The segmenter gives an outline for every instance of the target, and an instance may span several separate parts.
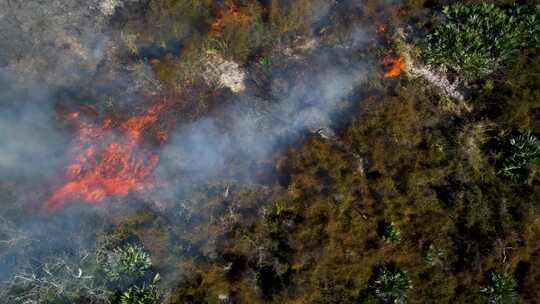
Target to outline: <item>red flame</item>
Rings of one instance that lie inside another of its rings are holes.
[[[384,78],[397,77],[401,75],[405,70],[406,66],[405,59],[402,57],[397,58],[389,57],[385,57],[383,61],[384,65],[388,67],[388,68],[384,75]]]
[[[65,168],[65,177],[67,182],[53,193],[44,205],[47,209],[52,210],[58,209],[68,200],[79,200],[91,203],[98,203],[110,196],[126,196],[132,190],[143,190],[148,184],[147,179],[156,166],[159,159],[158,155],[140,148],[142,131],[157,120],[159,113],[165,108],[166,104],[158,104],[149,108],[141,115],[132,117],[118,126],[120,132],[116,133],[112,131],[113,121],[108,118],[103,121],[101,125],[86,123],[80,123],[77,134],[70,152],[74,157],[73,162]],[[166,134],[160,137],[166,139]]]

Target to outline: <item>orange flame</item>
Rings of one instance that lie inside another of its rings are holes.
[[[252,17],[244,14],[238,9],[234,3],[227,4],[227,9],[222,9],[218,10],[215,14],[215,21],[211,24],[211,28],[212,32],[216,35],[221,35],[223,29],[230,25],[246,25],[252,21]]]
[[[401,75],[405,70],[406,66],[405,60],[403,57],[395,58],[390,57],[386,57],[383,61],[384,65],[387,66],[387,70],[384,75],[384,78],[397,77]]]
[[[79,117],[80,113],[78,112],[71,112],[67,114],[67,117],[70,119],[75,119]]]
[[[223,25],[222,24],[222,19],[224,15],[224,10],[222,9],[220,9],[216,14],[214,22],[211,25],[211,29],[214,34],[220,34],[222,30]]]
[[[75,155],[73,162],[65,168],[64,174],[67,182],[53,193],[43,206],[50,210],[55,210],[59,208],[68,200],[79,200],[91,203],[99,203],[109,196],[126,196],[132,190],[143,190],[147,185],[146,180],[158,163],[159,156],[151,152],[140,149],[142,131],[157,120],[159,113],[165,108],[166,104],[158,104],[149,108],[141,115],[133,117],[119,125],[120,134],[112,133],[113,120],[106,118],[101,125],[86,123],[80,123],[70,154]]]

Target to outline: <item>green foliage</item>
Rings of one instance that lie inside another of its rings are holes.
[[[407,293],[412,287],[411,282],[406,272],[399,269],[391,269],[383,266],[378,272],[373,282],[370,287],[377,298],[386,303],[404,303],[407,297]]]
[[[113,252],[109,253],[105,262],[105,272],[108,278],[111,282],[115,282],[127,280],[132,281],[137,279],[143,276],[152,264],[150,257],[140,246],[130,244],[123,247],[114,249]]]
[[[156,274],[151,282],[147,282],[145,276],[152,264],[149,254],[144,251],[143,248],[137,245],[129,244],[123,247],[117,248],[107,255],[107,259],[105,262],[104,271],[111,285],[118,290],[123,290],[120,294],[119,299],[121,304],[152,304],[159,303],[160,295],[156,286],[160,279],[160,275]]]
[[[529,133],[517,136],[517,137],[510,139],[509,145],[509,150],[506,157],[503,162],[500,174],[517,182],[523,182],[527,180],[529,171],[527,166],[532,162],[537,160],[540,156],[540,142],[534,135],[529,132]]]
[[[268,57],[262,57],[260,58],[259,58],[258,62],[261,66],[266,67],[268,67],[270,65],[270,61]]]
[[[481,289],[481,292],[485,294],[487,298],[489,304],[507,304],[516,303],[518,297],[516,292],[517,284],[513,277],[509,274],[505,273],[493,272],[489,275],[488,283],[487,286]]]
[[[392,223],[386,227],[383,234],[383,238],[386,242],[396,244],[400,242],[401,240],[401,231]]]
[[[473,80],[484,77],[499,69],[509,60],[513,58],[520,48],[539,47],[540,21],[540,7],[529,9],[525,7],[515,7],[509,10],[499,8],[492,4],[467,5],[460,2],[444,8],[443,13],[446,20],[440,23],[433,33],[429,34],[426,39],[425,57],[428,63],[438,66],[446,70],[450,70],[469,80]]]
[[[161,297],[159,293],[155,284],[159,281],[159,275],[156,276],[151,284],[145,284],[141,286],[132,286],[122,293],[120,300],[120,304],[155,304],[159,303]]]
[[[444,259],[446,255],[446,251],[442,249],[440,249],[436,247],[432,244],[430,244],[425,254],[425,259],[428,264],[428,265],[432,266],[440,264],[442,264]]]

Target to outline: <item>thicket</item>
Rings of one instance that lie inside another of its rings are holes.
[[[516,282],[512,275],[505,273],[493,272],[489,274],[488,283],[486,287],[482,288],[482,292],[486,294],[488,298],[488,303],[491,304],[516,303],[517,301],[518,295],[516,291],[517,286]]]
[[[140,246],[129,244],[110,251],[103,251],[99,250],[95,253],[86,253],[81,256],[73,256],[55,257],[40,263],[34,262],[23,269],[18,270],[8,281],[4,282],[2,296],[6,303],[87,303],[156,304],[160,302],[161,295],[157,288],[160,278],[158,273],[151,279],[147,278],[151,273],[148,269],[153,265],[148,255]]]
[[[540,157],[540,141],[535,136],[530,133],[528,133],[509,139],[509,146],[506,150],[506,155],[502,162],[502,167],[499,172],[504,176],[509,178],[515,181],[519,181],[523,182],[527,180],[529,176],[529,165],[534,162],[537,162]]]
[[[427,35],[425,45],[424,56],[428,63],[454,73],[459,77],[463,77],[467,80],[474,80],[483,78],[500,69],[516,58],[517,52],[526,48],[540,48],[540,6],[533,7],[517,6],[506,9],[487,3],[475,5],[456,3],[443,8],[443,19],[433,32]]]
[[[405,303],[408,290],[412,288],[411,282],[406,272],[399,269],[391,269],[387,267],[382,267],[378,271],[370,287],[376,298],[385,303],[397,303],[395,304]]]

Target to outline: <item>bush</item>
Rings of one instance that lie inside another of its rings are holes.
[[[124,247],[115,249],[107,255],[104,268],[109,281],[113,282],[132,281],[136,280],[142,277],[150,267],[152,264],[149,256],[140,246],[131,244]]]
[[[157,304],[160,300],[160,296],[158,292],[157,288],[155,284],[159,280],[159,276],[156,276],[152,284],[150,284],[139,286],[133,286],[129,288],[123,292],[120,298],[120,304]]]
[[[504,273],[494,272],[490,274],[488,282],[488,286],[481,289],[482,293],[484,293],[487,297],[488,303],[491,304],[515,303],[517,300],[517,295],[516,291],[517,283],[511,275]]]
[[[395,244],[399,243],[401,240],[401,231],[392,223],[386,227],[383,234],[383,238],[385,242]]]
[[[432,266],[440,264],[443,264],[446,254],[446,250],[435,247],[433,244],[430,244],[426,251],[425,256],[425,261],[426,261],[428,265]]]
[[[446,20],[439,25],[432,34],[428,35],[426,39],[425,57],[428,63],[438,66],[445,70],[450,70],[469,80],[475,80],[486,76],[499,69],[505,62],[514,57],[517,50],[523,48],[539,46],[540,24],[540,6],[533,9],[526,7],[515,7],[509,10],[504,10],[492,4],[468,5],[457,3],[444,8],[443,13]]]
[[[0,302],[5,303],[88,303],[106,303],[111,293],[100,281],[95,279],[94,266],[93,260],[86,255],[78,256],[76,260],[67,256],[60,256],[48,259],[42,262],[34,262],[16,272],[9,280],[2,282],[0,290]]]
[[[407,295],[407,291],[412,288],[411,282],[406,272],[399,269],[392,269],[387,267],[383,267],[378,272],[371,286],[372,291],[378,299],[385,303],[404,303]]]
[[[523,182],[527,180],[528,176],[528,165],[533,161],[537,160],[540,156],[540,141],[533,135],[529,131],[529,133],[515,137],[510,140],[510,146],[505,159],[504,159],[500,173],[504,176],[516,182]]]

